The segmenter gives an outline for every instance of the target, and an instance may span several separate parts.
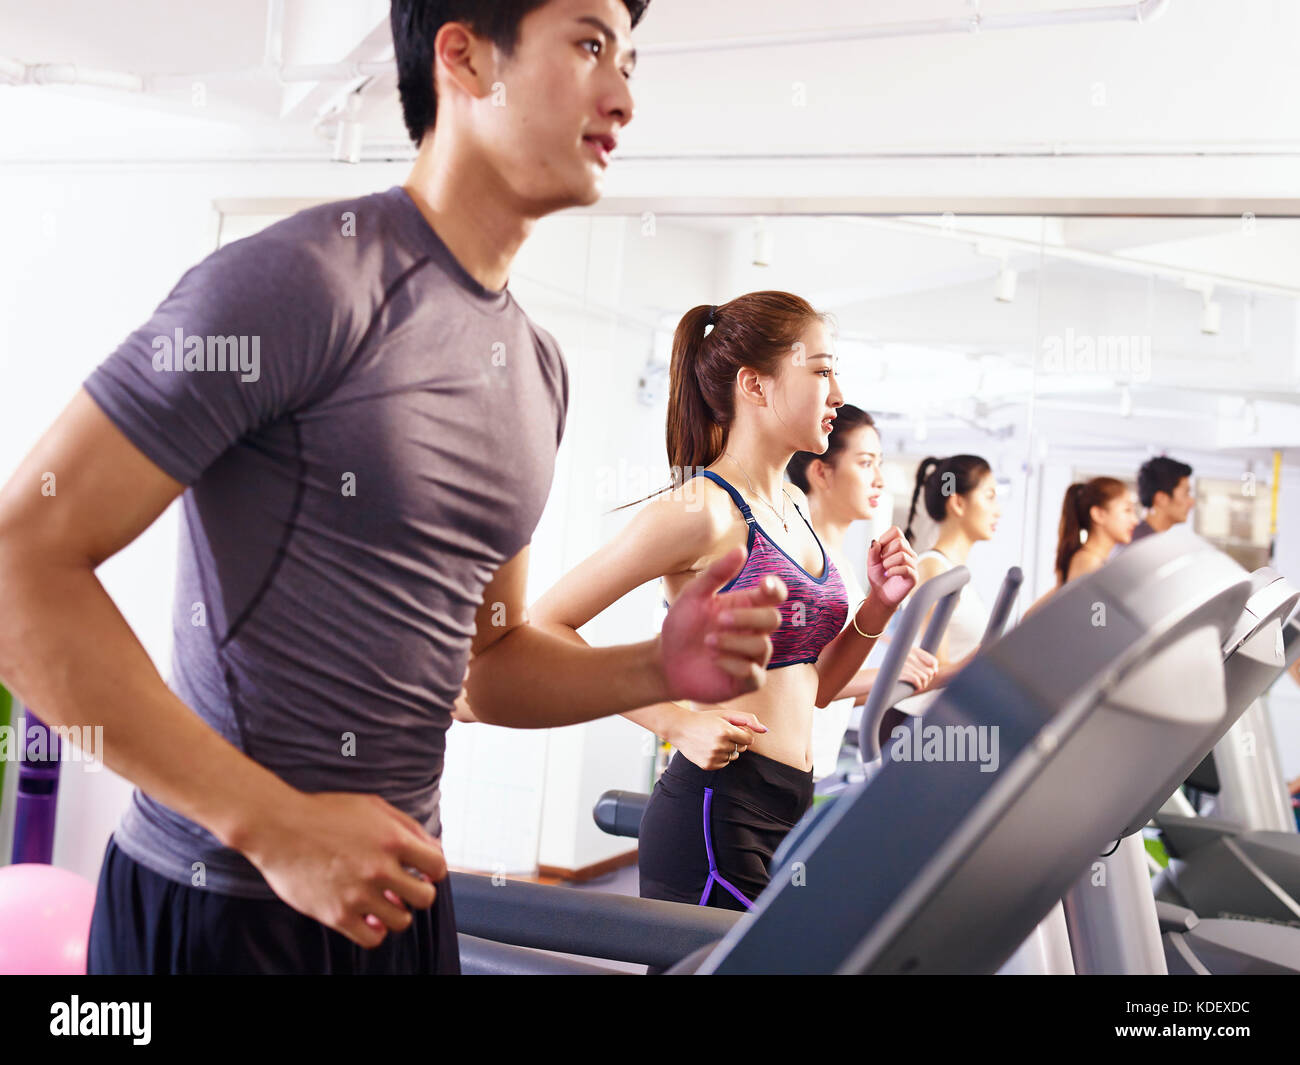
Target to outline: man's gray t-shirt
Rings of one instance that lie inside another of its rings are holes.
[[[376,793],[439,835],[438,788],[451,706],[460,692],[484,587],[499,567],[529,543],[549,492],[567,408],[567,371],[555,339],[533,324],[507,291],[487,291],[459,265],[402,187],[309,209],[216,252],[187,272],[150,320],[92,373],[84,387],[114,424],[155,464],[185,486],[176,588],[171,688],[223,737],[298,790]],[[146,867],[179,882],[234,895],[274,898],[256,867],[205,830],[137,790],[114,835],[119,847]]]
[[[1156,530],[1145,519],[1135,526],[1132,533],[1130,543],[1133,543],[1146,537],[1155,534]]]

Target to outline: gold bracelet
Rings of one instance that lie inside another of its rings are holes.
[[[855,610],[852,619],[853,626],[860,636],[869,639],[877,639],[884,634],[885,630],[883,628],[880,633],[874,634],[868,634],[863,632],[857,624],[856,619],[857,610]],[[868,600],[865,598],[859,605],[858,610]]]

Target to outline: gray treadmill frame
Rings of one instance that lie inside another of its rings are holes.
[[[924,722],[942,727],[997,722],[1005,763],[995,774],[981,774],[971,762],[889,762],[878,776],[841,797],[800,842],[756,904],[698,969],[700,973],[992,972],[1001,966],[1095,856],[1135,821],[1144,825],[1166,794],[1130,772],[1143,761],[1170,767],[1199,761],[1226,727],[1223,711],[1187,705],[1144,710],[1134,699],[1183,680],[1212,690],[1223,682],[1222,644],[1250,594],[1249,576],[1235,562],[1189,532],[1144,540],[1104,568],[1074,583],[969,665],[930,709]],[[1075,801],[1059,777],[1076,773],[1079,788],[1100,763],[1119,770],[1113,794],[1092,794],[1100,809]],[[844,884],[854,884],[853,905],[846,905]]]

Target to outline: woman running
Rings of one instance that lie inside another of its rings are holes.
[[[806,501],[796,486],[783,484],[783,471],[796,451],[824,452],[842,399],[835,377],[830,334],[823,316],[797,295],[771,291],[747,294],[720,306],[696,306],[683,317],[674,335],[666,441],[674,485],[643,508],[616,538],[564,577],[531,610],[533,622],[577,639],[576,630],[622,596],[651,579],[663,578],[670,601],[710,560],[740,545],[748,551],[743,568],[727,587],[746,588],[777,575],[788,588],[762,689],[715,708],[661,703],[625,715],[679,747],[649,801],[640,829],[639,861],[642,897],[746,910],[767,884],[772,853],[812,800],[811,716],[843,691],[916,579],[915,556],[898,528],[892,527],[868,550],[868,596],[849,603],[842,576],[808,523]],[[758,637],[737,634],[722,638],[726,646],[739,647]],[[687,742],[696,749],[695,761],[681,753]]]
[[[839,408],[825,453],[818,455],[804,450],[795,454],[787,468],[789,479],[808,497],[810,522],[847,586],[850,602],[858,602],[865,597],[853,566],[844,558],[844,539],[852,521],[873,519],[884,487],[881,440],[870,413],[847,403]],[[837,699],[813,715],[813,763],[814,781],[834,773],[854,705],[865,702],[879,670],[865,667],[846,685]],[[906,658],[899,678],[911,684],[918,692],[926,689],[934,678],[938,664],[934,656],[915,646]]]
[[[1066,489],[1058,531],[1058,542],[1054,565],[1056,585],[1038,599],[1026,613],[1026,618],[1069,582],[1104,566],[1116,544],[1129,544],[1138,522],[1133,495],[1121,480],[1103,475],[1082,483],[1073,483]]]
[[[994,475],[987,461],[978,455],[960,454],[941,459],[927,456],[918,467],[906,534],[911,543],[919,502],[930,519],[938,525],[935,545],[918,556],[918,585],[966,562],[975,543],[992,539],[1001,514]],[[977,649],[989,621],[989,611],[973,584],[968,583],[962,591],[936,654],[941,668],[935,686],[944,685]]]
[[[1074,483],[1066,490],[1058,532],[1058,545],[1055,564],[1058,587],[1103,566],[1116,544],[1130,544],[1133,531],[1138,523],[1133,496],[1124,483],[1115,478],[1102,476],[1083,483]]]

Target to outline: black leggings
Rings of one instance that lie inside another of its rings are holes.
[[[660,779],[648,803],[639,831],[640,897],[747,911],[768,883],[772,856],[782,841],[813,802],[813,774],[748,751],[722,770],[702,771],[678,751]]]

